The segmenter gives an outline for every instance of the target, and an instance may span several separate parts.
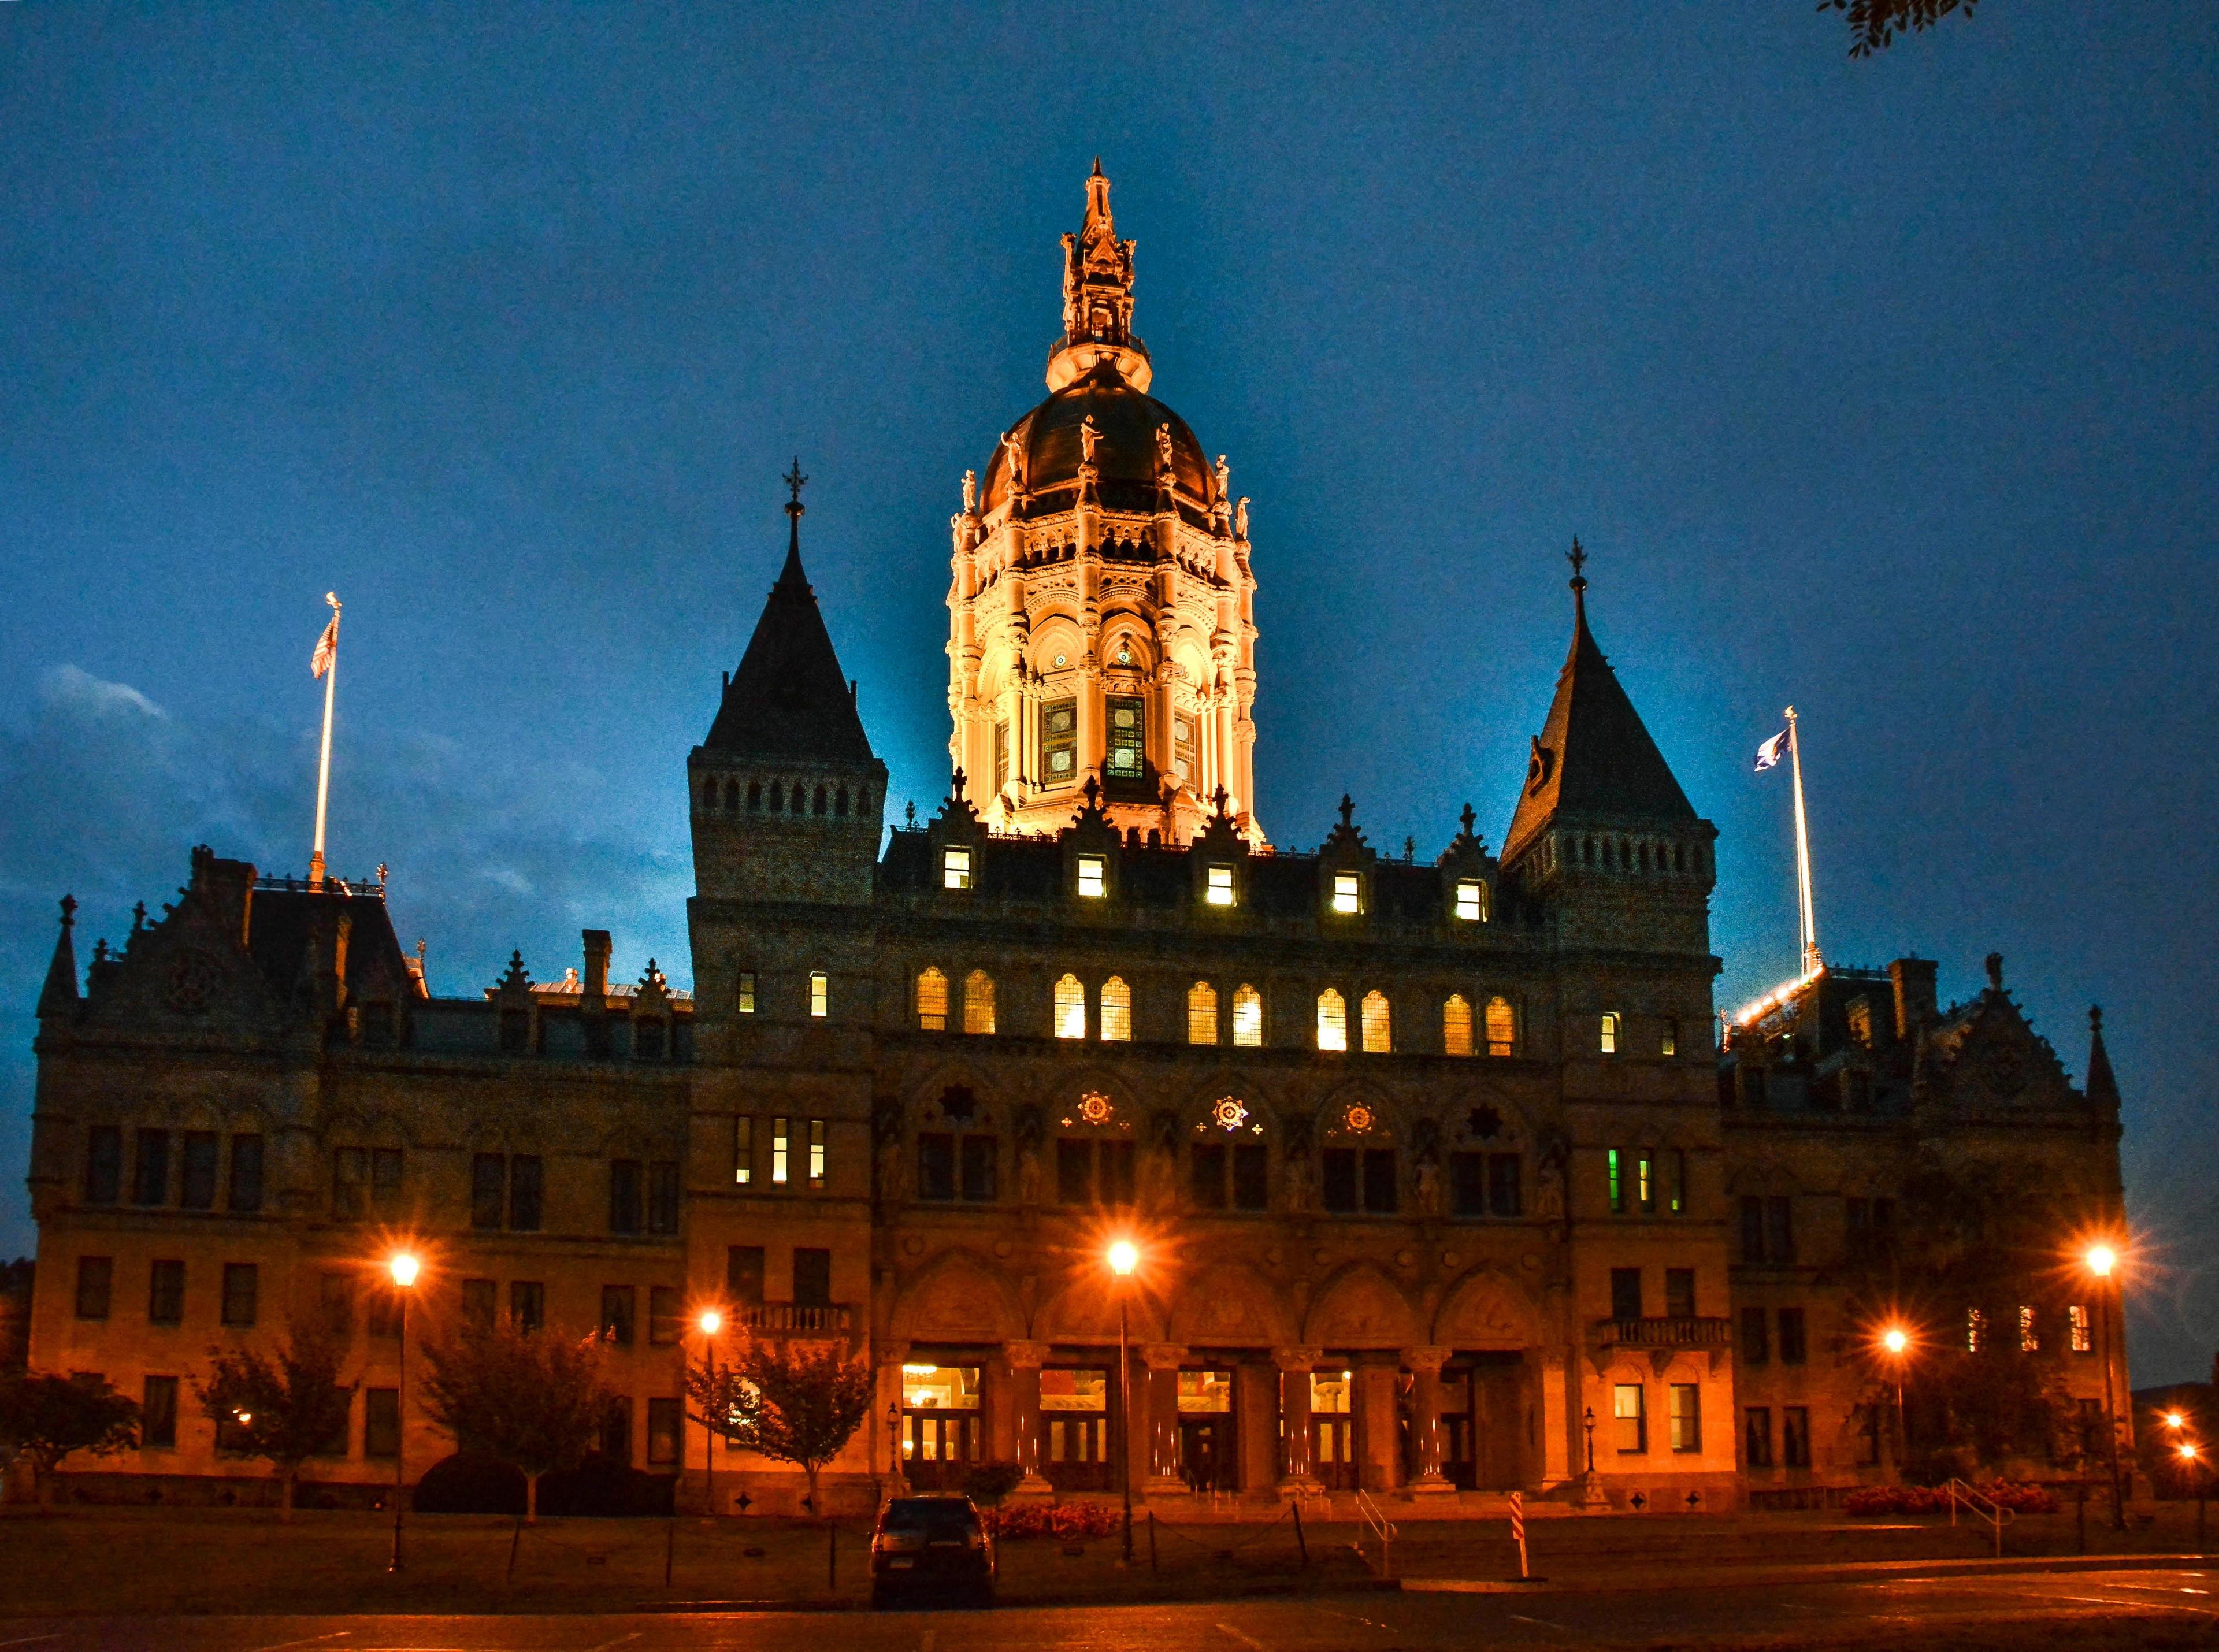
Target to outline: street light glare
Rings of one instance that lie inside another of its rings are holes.
[[[1880,1339],[1883,1348],[1891,1354],[1902,1354],[1908,1347],[1909,1337],[1904,1330],[1899,1327],[1891,1327],[1883,1332]]]
[[[413,1255],[405,1251],[394,1254],[388,1261],[388,1272],[395,1285],[403,1288],[412,1287],[418,1278],[420,1267],[420,1259]]]
[[[699,1314],[697,1322],[699,1329],[705,1335],[714,1336],[722,1329],[723,1317],[718,1310],[709,1309]]]
[[[2085,1255],[2085,1262],[2091,1271],[2098,1277],[2107,1277],[2111,1274],[2116,1261],[2116,1253],[2108,1245],[2097,1245],[2089,1249]]]
[[[1122,1239],[1111,1244],[1108,1252],[1109,1264],[1114,1272],[1121,1276],[1132,1275],[1137,1265],[1139,1253],[1135,1245],[1129,1241]]]
[[[2177,1448],[2178,1453],[2184,1461],[2192,1461],[2199,1456],[2199,1448],[2193,1444],[2185,1442]]]
[[[2177,1430],[2182,1427],[2185,1422],[2184,1414],[2177,1410],[2167,1412],[2163,1419],[2168,1427]]]

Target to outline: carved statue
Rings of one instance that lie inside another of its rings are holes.
[[[1100,428],[1090,413],[1083,420],[1079,429],[1082,449],[1082,463],[1091,466],[1096,463],[1096,452],[1100,436]]]
[[[975,471],[967,469],[963,474],[962,483],[962,496],[963,512],[966,516],[976,515],[977,507],[977,482]]]
[[[1290,1152],[1284,1155],[1282,1164],[1283,1205],[1288,1214],[1307,1214],[1310,1204],[1310,1169],[1307,1154]]]
[[[904,1180],[906,1161],[904,1145],[898,1133],[883,1136],[876,1150],[876,1194],[881,1202],[900,1203],[905,1193]]]
[[[1227,456],[1221,454],[1217,458],[1215,469],[1215,500],[1221,506],[1229,496],[1229,466]]]
[[[1424,1158],[1418,1163],[1415,1173],[1415,1192],[1419,1214],[1427,1218],[1439,1217],[1442,1213],[1442,1193],[1440,1168],[1437,1161]]]
[[[1554,1156],[1544,1155],[1540,1158],[1536,1169],[1534,1201],[1535,1216],[1545,1220],[1557,1220],[1563,1218],[1564,1211],[1564,1190],[1562,1170]]]
[[[1236,537],[1245,541],[1249,537],[1249,498],[1244,496],[1238,500],[1234,513],[1234,530]]]
[[[1041,1173],[1040,1156],[1031,1145],[1019,1146],[1016,1159],[1016,1183],[1018,1199],[1021,1205],[1030,1207],[1037,1204],[1040,1197]]]
[[[1006,432],[1002,439],[1012,492],[1022,494],[1025,491],[1024,462],[1025,458],[1022,443],[1015,432]]]
[[[1156,469],[1159,481],[1169,481],[1174,474],[1174,448],[1168,422],[1158,425],[1155,437],[1157,454]]]

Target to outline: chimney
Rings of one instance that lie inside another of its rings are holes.
[[[192,851],[192,885],[209,904],[224,931],[234,935],[242,947],[247,947],[251,930],[251,904],[257,869],[249,862],[217,857],[204,845]]]
[[[1936,964],[1933,961],[1908,956],[1891,962],[1888,972],[1893,988],[1896,1037],[1901,1041],[1911,1041],[1919,1026],[1935,1019],[1937,1013]]]
[[[609,932],[588,928],[582,933],[585,966],[581,995],[586,1001],[597,1001],[606,998],[612,945]]]

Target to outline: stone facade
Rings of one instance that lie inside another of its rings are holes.
[[[1876,1208],[1937,1154],[2069,1180],[2092,1217],[2117,1218],[2117,1100],[2098,1039],[2082,1092],[1996,984],[1970,1006],[1937,1007],[1930,964],[1820,972],[1712,1032],[1712,829],[1689,804],[1594,642],[1576,547],[1571,643],[1499,858],[1464,817],[1432,860],[1379,854],[1344,806],[1315,853],[1274,851],[1252,811],[1255,634],[1246,515],[1184,425],[1145,396],[1151,369],[1130,325],[1131,244],[1116,240],[1099,174],[1066,262],[1066,320],[1043,404],[1010,435],[956,521],[949,653],[954,786],[933,820],[881,832],[886,785],[802,568],[798,472],[786,563],[706,739],[687,757],[697,892],[687,906],[694,991],[612,984],[607,935],[587,931],[581,968],[534,984],[519,960],[477,997],[437,998],[395,941],[382,887],[276,880],[199,849],[180,903],[78,974],[67,906],[41,1015],[31,1188],[41,1238],[30,1345],[38,1369],[97,1370],[175,1417],[127,1467],[139,1475],[256,1480],[192,1411],[190,1381],[209,1351],[351,1302],[357,1397],[347,1446],[311,1476],[367,1488],[389,1479],[397,1428],[419,1469],[449,1449],[396,1391],[397,1325],[376,1265],[404,1237],[430,1258],[408,1325],[488,1312],[606,1336],[625,1407],[608,1447],[705,1495],[705,1444],[676,1405],[699,1308],[724,1307],[736,1334],[840,1338],[880,1369],[880,1403],[828,1481],[842,1500],[1014,1464],[1022,1496],[1111,1490],[1123,1463],[1141,1497],[1394,1490],[1444,1506],[1511,1488],[1593,1506],[1712,1507],[1847,1485],[1888,1473],[1866,1274]],[[718,1499],[792,1508],[800,1477],[718,1450]],[[2099,1358],[2064,1363],[2077,1396],[2103,1392]],[[1141,1254],[1122,1282],[1104,1258],[1119,1238]]]

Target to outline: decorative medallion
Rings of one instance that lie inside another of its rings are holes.
[[[1212,1121],[1220,1127],[1228,1132],[1238,1132],[1247,1121],[1248,1112],[1244,1102],[1228,1096],[1215,1102],[1210,1109]]]
[[[1109,1122],[1114,1115],[1114,1106],[1108,1097],[1097,1092],[1089,1091],[1082,1096],[1078,1105],[1078,1114],[1080,1120],[1086,1124],[1098,1126]]]
[[[1360,1103],[1352,1103],[1346,1109],[1344,1116],[1345,1128],[1352,1133],[1364,1133],[1372,1129],[1376,1121],[1374,1114],[1369,1108]]]
[[[193,948],[179,952],[171,961],[168,972],[168,1002],[171,1010],[183,1015],[203,1014],[219,982],[220,970],[215,960],[206,953]]]

